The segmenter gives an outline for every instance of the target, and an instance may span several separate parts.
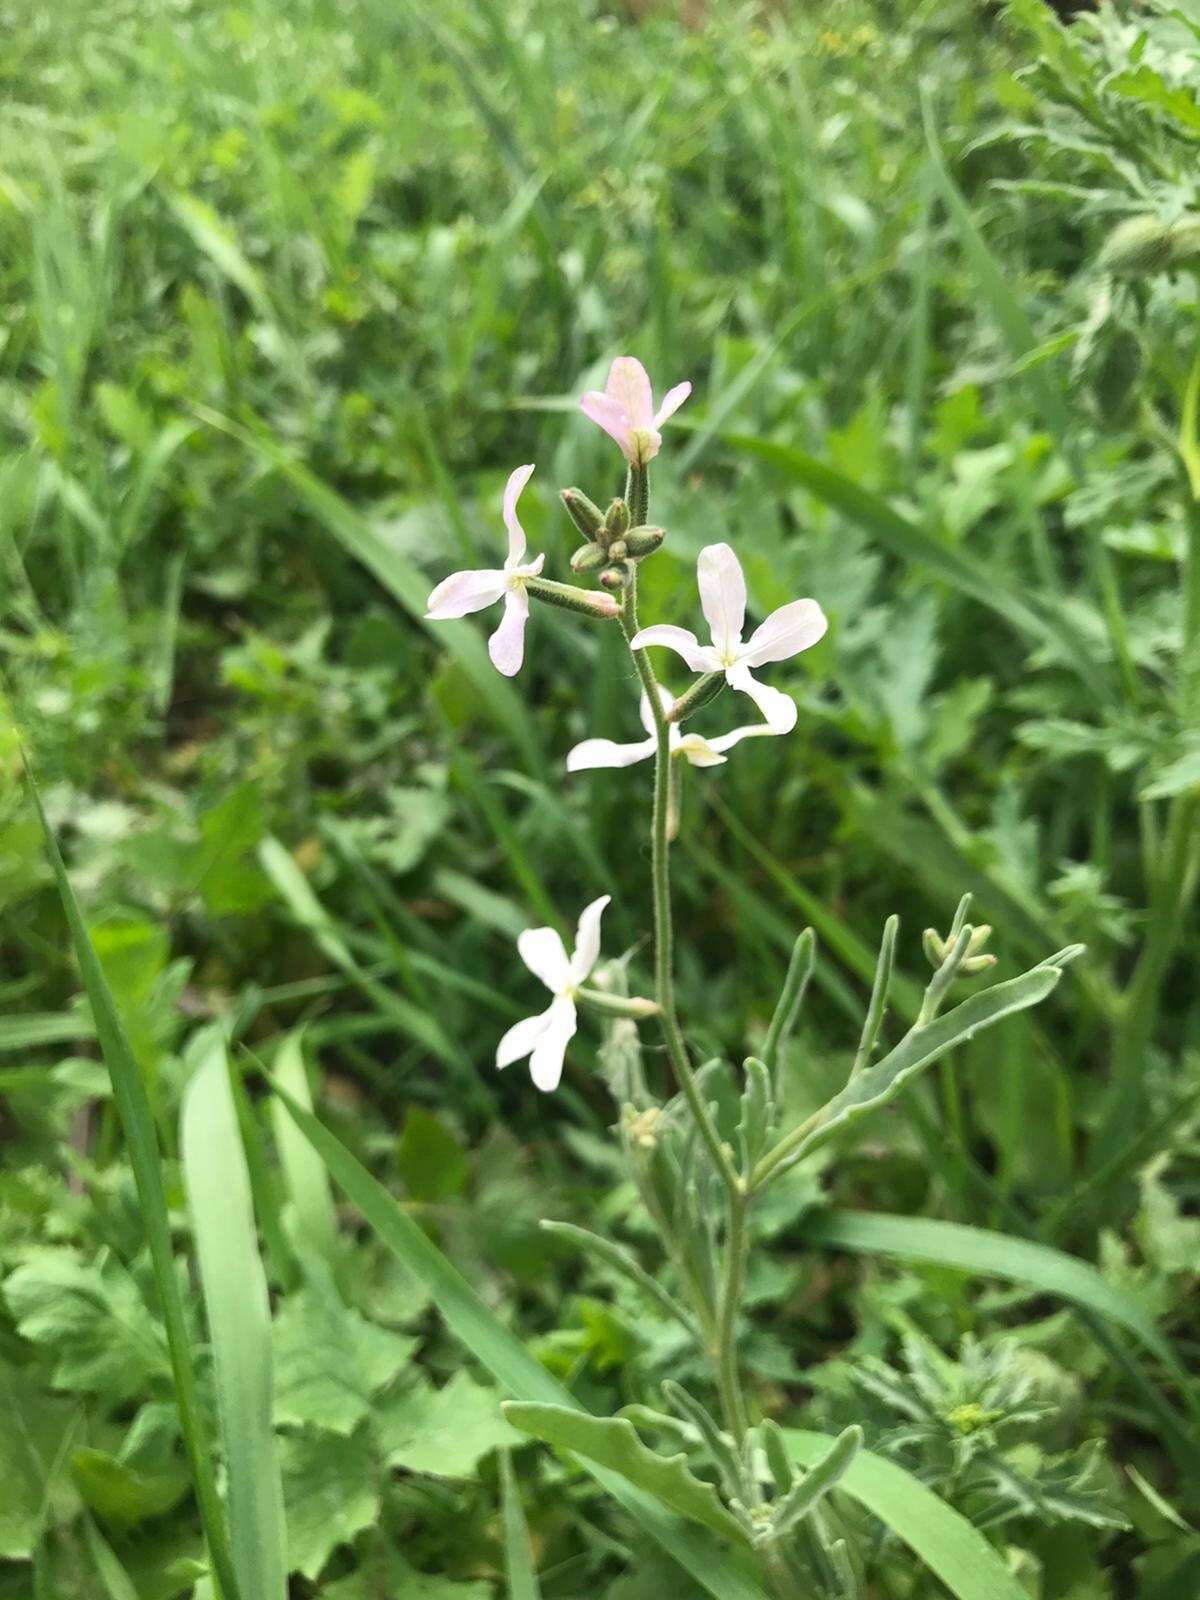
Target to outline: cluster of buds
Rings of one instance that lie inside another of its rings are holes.
[[[953,931],[951,936],[943,937],[931,928],[925,928],[922,939],[923,949],[934,970],[940,969],[953,957],[957,956],[954,965],[956,975],[971,976],[988,969],[995,964],[996,957],[983,949],[993,931],[990,925],[983,924],[975,926],[967,925]]]
[[[621,592],[629,579],[634,563],[652,554],[662,545],[665,535],[662,527],[644,526],[632,527],[629,507],[623,498],[614,499],[605,513],[577,487],[561,490],[561,499],[574,524],[586,542],[573,553],[569,564],[576,574],[599,570],[597,580],[601,587],[611,592]]]

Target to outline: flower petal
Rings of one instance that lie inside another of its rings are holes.
[[[655,425],[651,384],[645,369],[637,358],[625,356],[614,359],[609,371],[605,391],[607,397],[621,407],[631,427],[635,429],[652,429]]]
[[[522,1019],[511,1026],[502,1037],[496,1049],[496,1068],[502,1069],[530,1054],[544,1034],[551,1021],[552,1006],[542,1013]]]
[[[517,948],[523,962],[546,987],[556,994],[570,983],[571,965],[561,938],[554,928],[544,927],[524,930],[517,938]]]
[[[801,599],[776,609],[755,630],[739,655],[739,660],[752,668],[793,657],[818,642],[828,628],[827,620],[819,604],[814,599]]]
[[[709,747],[714,751],[722,753],[732,748],[746,738],[778,736],[781,732],[788,731],[774,726],[766,722],[738,727],[731,731],[708,740]],[[764,686],[756,685],[761,690]],[[773,694],[779,691],[768,691]]]
[[[709,767],[725,763],[727,758],[717,751],[714,744],[698,733],[691,733],[680,736],[673,752],[682,754],[692,766]]]
[[[526,549],[526,536],[517,516],[516,507],[518,498],[535,470],[535,464],[531,463],[515,468],[507,480],[502,501],[502,517],[508,536],[508,553],[506,565],[510,568],[518,564]]]
[[[631,424],[622,407],[607,395],[598,391],[587,391],[579,401],[580,410],[614,439],[628,460],[632,451]]]
[[[572,748],[567,757],[566,767],[569,772],[610,768],[623,768],[654,756],[656,745],[654,738],[637,743],[622,744],[605,738],[592,738],[583,741]]]
[[[724,542],[704,547],[698,559],[697,576],[702,608],[711,630],[713,645],[719,655],[726,656],[734,652],[740,643],[745,618],[746,590],[740,562],[731,547]]]
[[[611,895],[602,895],[585,907],[578,920],[574,949],[571,960],[571,976],[574,983],[579,984],[585,980],[598,960],[600,949],[600,924],[603,913],[611,901]]]
[[[798,714],[794,701],[784,693],[761,683],[753,677],[748,666],[741,663],[726,670],[726,679],[730,686],[746,694],[753,700],[765,718],[771,732],[775,734],[786,734],[795,726]]]
[[[546,1014],[547,1026],[532,1053],[530,1060],[530,1071],[533,1082],[541,1092],[553,1091],[561,1080],[565,1051],[577,1028],[577,1014],[574,1002],[569,997],[559,997],[554,1001]]]
[[[493,664],[499,672],[508,677],[516,675],[522,665],[524,653],[524,631],[529,612],[529,599],[523,587],[511,589],[506,593],[504,615],[499,626],[490,637],[488,644],[489,655]]]
[[[500,570],[458,571],[445,579],[434,588],[427,601],[426,619],[443,620],[461,617],[479,610],[495,602],[505,593],[506,574]]]
[[[644,648],[649,646],[660,645],[673,650],[683,658],[691,670],[698,672],[722,671],[721,664],[714,650],[709,647],[701,646],[694,633],[674,625],[662,624],[643,629],[630,641],[632,648]]]
[[[690,382],[685,381],[671,388],[664,397],[658,410],[653,419],[654,427],[659,428],[664,421],[674,414],[690,395],[692,391],[692,386]]]

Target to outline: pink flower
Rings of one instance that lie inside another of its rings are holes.
[[[589,904],[579,917],[574,949],[569,958],[559,934],[550,927],[524,930],[516,942],[522,961],[555,996],[546,1011],[517,1022],[505,1034],[497,1047],[496,1064],[500,1069],[529,1056],[532,1081],[540,1091],[555,1090],[562,1076],[565,1051],[577,1028],[576,995],[598,961],[600,949],[600,920],[611,896],[603,895]]]
[[[746,590],[741,565],[729,544],[721,543],[705,547],[698,558],[697,575],[702,608],[711,632],[712,646],[701,646],[694,633],[674,625],[656,625],[642,630],[630,641],[633,649],[662,644],[678,653],[693,671],[701,673],[723,672],[729,686],[752,697],[773,733],[789,732],[798,718],[795,703],[785,694],[757,681],[751,669],[794,656],[818,642],[827,630],[827,621],[817,601],[807,598],[792,602],[772,612],[743,644],[742,637],[745,618]]]
[[[441,582],[428,597],[426,617],[432,620],[454,619],[478,611],[503,598],[505,603],[503,619],[488,641],[489,656],[497,670],[509,677],[516,675],[523,663],[524,633],[530,607],[525,582],[540,573],[545,559],[544,554],[525,564],[526,536],[515,511],[518,497],[535,470],[533,463],[516,468],[509,477],[503,494],[502,517],[508,536],[508,553],[503,570],[458,571]]]
[[[636,743],[622,744],[603,738],[588,739],[575,746],[567,755],[567,770],[572,772],[591,769],[625,767],[652,757],[656,749],[656,735],[648,698],[643,694],[640,705],[640,717],[649,737]],[[710,740],[697,733],[686,733],[675,723],[668,726],[671,756],[682,756],[693,766],[708,767],[726,762],[725,752],[747,737],[771,736],[780,731],[766,723],[740,727]],[[660,685],[659,692],[664,711],[672,706],[674,697]]]
[[[683,382],[669,389],[656,413],[649,378],[643,366],[636,358],[625,356],[613,360],[604,392],[588,391],[579,400],[580,409],[613,438],[630,464],[643,466],[659,453],[662,442],[659,428],[683,403],[691,393],[691,382]]]

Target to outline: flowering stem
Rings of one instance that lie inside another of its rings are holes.
[[[719,1297],[715,1360],[719,1394],[726,1425],[740,1449],[748,1428],[748,1416],[741,1382],[736,1350],[736,1323],[742,1300],[748,1247],[747,1215],[750,1195],[740,1184],[729,1193],[725,1273]]]
[[[670,759],[669,728],[661,705],[656,677],[645,650],[631,648],[631,652],[654,723],[656,743],[652,835],[652,891],[655,946],[656,992],[665,1047],[677,1081],[720,1178],[731,1195],[739,1191],[740,1183],[730,1156],[720,1138],[692,1070],[676,1013],[673,978],[673,931],[669,881]],[[619,620],[627,642],[631,642],[638,630],[636,603],[636,568],[626,585]],[[631,467],[630,478],[632,489],[635,475]],[[645,473],[641,472],[644,493]]]

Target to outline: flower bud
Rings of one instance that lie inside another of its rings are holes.
[[[618,498],[613,500],[604,518],[603,534],[610,541],[621,537],[630,529],[630,515],[628,506],[623,499]]]
[[[609,560],[613,562],[623,562],[629,553],[625,539],[615,539],[610,545],[608,551]]]
[[[626,535],[624,541],[629,555],[635,559],[641,559],[655,552],[662,544],[665,538],[665,531],[661,527],[643,526],[631,529]]]
[[[583,614],[606,619],[615,618],[620,607],[610,596],[539,578],[525,579],[525,586],[528,593],[541,600]]]
[[[594,540],[604,522],[604,514],[580,489],[571,487],[560,491],[560,498],[573,522],[583,537],[588,540]]]
[[[1170,269],[1172,265],[1172,229],[1153,215],[1144,215],[1126,219],[1111,232],[1100,253],[1097,263],[1101,269],[1117,277],[1128,278],[1142,278]]]
[[[601,544],[593,540],[575,550],[570,559],[571,569],[578,574],[593,570],[604,564],[606,557],[605,549]]]
[[[624,563],[616,563],[606,567],[600,574],[598,581],[601,587],[611,592],[619,592],[624,589],[627,579],[627,569]]]

